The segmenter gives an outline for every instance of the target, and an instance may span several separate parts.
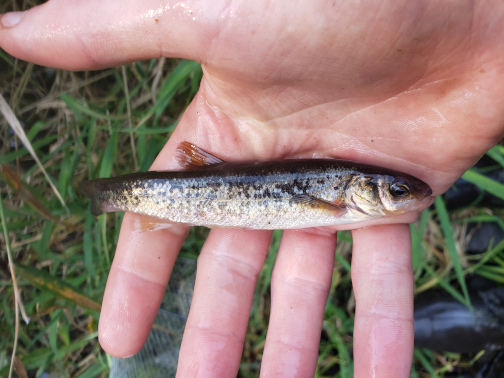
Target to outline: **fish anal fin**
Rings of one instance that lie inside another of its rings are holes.
[[[338,200],[333,203],[326,201],[310,195],[304,194],[299,195],[292,196],[292,201],[298,204],[322,209],[341,215],[347,211],[346,207],[343,202]]]
[[[176,151],[176,158],[179,163],[187,170],[196,170],[201,169],[220,164],[225,163],[225,161],[189,142],[185,141],[179,144]]]
[[[133,232],[138,233],[153,232],[166,229],[170,229],[172,233],[184,235],[187,233],[187,229],[189,225],[181,223],[172,222],[168,220],[162,219],[157,218],[139,214],[135,214],[131,224]]]

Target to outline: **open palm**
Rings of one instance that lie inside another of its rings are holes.
[[[500,2],[424,2],[370,1],[358,4],[332,1],[290,2],[190,1],[185,3],[163,0],[129,2],[53,0],[24,14],[11,14],[1,18],[0,46],[17,57],[45,65],[75,70],[99,68],[141,59],[165,56],[190,58],[202,62],[204,74],[199,93],[188,108],[173,135],[153,165],[154,170],[180,169],[173,157],[178,142],[189,141],[229,161],[318,156],[337,157],[409,172],[430,184],[435,194],[440,194],[504,135],[504,4]],[[238,369],[254,286],[268,249],[270,231],[213,229],[199,257],[195,291],[180,355],[178,373],[182,376],[206,375],[233,376]],[[356,376],[405,376],[409,372],[413,341],[412,305],[413,301],[409,230],[405,223],[414,220],[417,214],[406,214],[354,231],[352,275],[357,305],[354,338]],[[272,282],[272,309],[261,372],[265,376],[305,376],[314,375],[322,318],[330,284],[336,239],[334,232],[284,231]],[[136,215],[125,215],[117,251],[107,285],[100,322],[100,340],[105,350],[114,356],[129,356],[141,348],[153,321],[186,230],[183,226],[144,234],[133,232]]]

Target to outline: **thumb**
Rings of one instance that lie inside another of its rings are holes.
[[[203,24],[216,26],[215,21],[219,19],[223,8],[222,1],[214,1],[207,3],[196,1],[181,2],[173,0],[124,1],[120,0],[90,0],[84,1],[52,0],[44,4],[23,12],[6,13],[0,17],[0,47],[16,57],[42,65],[71,70],[96,69],[120,64],[131,61],[168,56],[200,60],[197,52],[203,51],[208,37]]]

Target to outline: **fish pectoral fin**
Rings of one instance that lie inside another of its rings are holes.
[[[225,161],[189,142],[185,141],[179,144],[176,151],[176,158],[179,163],[187,170],[197,170],[220,164],[225,163]]]
[[[297,195],[293,196],[291,200],[296,203],[302,205],[318,208],[324,209],[335,213],[341,215],[347,211],[346,207],[343,203],[339,201],[334,203],[329,202],[310,195],[304,194],[300,194],[302,195]]]

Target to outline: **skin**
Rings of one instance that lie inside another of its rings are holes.
[[[410,173],[428,183],[436,196],[442,193],[504,135],[504,3],[500,1],[442,1],[293,2],[253,1],[188,1],[146,0],[124,3],[119,0],[82,1],[52,0],[25,13],[4,15],[0,20],[0,46],[12,55],[35,63],[72,70],[95,69],[147,58],[165,56],[195,59],[203,63],[204,77],[198,94],[185,113],[173,135],[153,165],[152,169],[180,169],[174,159],[175,146],[185,139],[229,161],[311,156],[315,154],[369,163]],[[409,374],[413,345],[413,284],[409,227],[405,223],[415,220],[415,213],[355,227],[352,273],[356,302],[354,341],[355,377],[403,377]],[[181,347],[178,376],[237,376],[254,286],[266,255],[271,232],[213,229],[199,257],[194,298]],[[273,275],[271,316],[261,369],[261,376],[314,376],[323,312],[329,290],[336,242],[335,227],[322,232],[297,230],[285,231]],[[136,353],[144,342],[155,316],[178,251],[187,230],[182,226],[144,234],[132,232],[137,217],[126,213],[104,298],[99,328],[100,343],[109,354],[122,357]]]

